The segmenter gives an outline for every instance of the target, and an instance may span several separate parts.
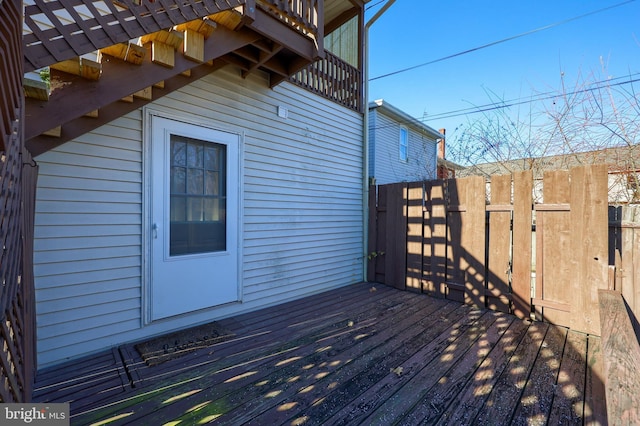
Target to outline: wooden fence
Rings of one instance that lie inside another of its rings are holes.
[[[599,335],[598,290],[609,288],[607,178],[606,166],[596,165],[576,168],[566,171],[551,171],[544,174],[544,203],[534,205],[532,196],[533,178],[530,171],[492,177],[488,186],[483,177],[477,177],[385,185],[370,189],[370,225],[368,279],[401,288],[511,313],[523,318],[531,316],[587,333]]]
[[[0,242],[2,249],[0,253],[0,280],[1,284],[0,305],[0,402],[21,402],[30,400],[35,366],[35,327],[32,254],[34,211],[37,168],[29,153],[24,147],[24,98],[22,90],[23,68],[22,41],[22,0],[5,0],[0,2],[0,77]]]
[[[622,293],[631,313],[631,318],[637,336],[640,336],[640,325],[637,320],[640,316],[640,205],[627,205],[623,206],[609,206],[609,265],[615,265],[615,276],[613,289]]]

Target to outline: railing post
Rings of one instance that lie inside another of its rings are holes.
[[[252,22],[255,20],[256,8],[256,0],[245,0],[245,5],[243,13],[243,19]]]
[[[316,0],[315,3],[316,14],[314,23],[317,31],[316,35],[316,39],[318,51],[318,57],[324,58],[325,55],[324,48],[324,0]],[[312,1],[308,0],[306,1]]]

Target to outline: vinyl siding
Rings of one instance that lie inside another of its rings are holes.
[[[229,66],[153,103],[149,108],[207,122],[218,128],[243,133],[242,192],[242,302],[143,325],[144,284],[143,207],[143,111],[136,111],[37,158],[41,168],[37,198],[35,256],[38,337],[38,364],[42,367],[122,343],[295,298],[362,280],[363,260],[362,187],[362,116],[287,83],[270,90],[263,76],[252,76],[244,80]],[[289,116],[286,120],[277,116],[277,106],[288,107]]]
[[[436,179],[436,166],[437,144],[435,140],[427,138],[408,125],[409,135],[409,149],[407,162],[400,160],[399,151],[399,135],[401,123],[374,109],[370,115],[370,146],[369,175],[375,177],[378,184]]]

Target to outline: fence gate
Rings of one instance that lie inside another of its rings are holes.
[[[385,185],[370,188],[370,201],[369,280],[382,282],[398,288],[416,291],[514,314],[522,318],[531,316],[591,334],[599,334],[599,319],[597,313],[597,289],[607,287],[608,264],[607,237],[607,166],[596,165],[575,168],[570,171],[555,171],[544,174],[544,203],[533,205],[533,178],[531,170],[504,176],[492,176],[488,186],[483,177],[477,177]]]

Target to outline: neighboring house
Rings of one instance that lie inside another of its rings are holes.
[[[573,167],[591,164],[607,164],[609,172],[608,182],[609,186],[609,203],[617,204],[636,203],[640,201],[640,182],[638,177],[640,172],[640,145],[635,145],[611,148],[601,150],[550,156],[538,158],[531,158],[479,164],[467,167],[458,171],[457,177],[476,175],[486,176],[508,174],[516,171],[533,170],[534,180],[534,199],[538,202],[542,202],[542,180],[545,171],[556,170],[567,170]]]
[[[364,280],[363,187],[366,183],[362,92],[363,22],[365,0],[296,0],[281,11],[283,2],[272,0],[214,2],[206,0],[193,7],[189,0],[172,9],[170,0],[161,4],[169,13],[157,13],[153,2],[118,1],[117,12],[98,1],[79,9],[54,0],[45,4],[59,16],[60,24],[53,25],[38,2],[27,5],[24,38],[25,70],[32,81],[27,87],[25,142],[39,166],[35,220],[34,257],[38,367],[43,367],[118,345]],[[409,131],[408,162],[418,158],[418,142],[429,145],[427,158],[434,159],[436,131],[405,122]],[[50,74],[51,92],[37,80],[42,68]]]
[[[442,134],[381,99],[369,103],[369,180],[378,184],[417,181],[435,179],[437,166],[436,153],[438,140],[444,138]]]

